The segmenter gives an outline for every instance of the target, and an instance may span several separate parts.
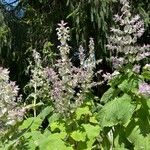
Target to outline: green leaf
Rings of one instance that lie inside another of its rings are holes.
[[[3,145],[4,147],[3,146],[2,150],[7,150],[11,149],[12,146],[16,144],[23,135],[27,133],[27,131],[31,128],[29,127],[33,124],[30,124],[29,126],[19,133],[19,135],[17,135],[15,139],[11,140],[9,140],[7,144]],[[30,136],[29,135],[29,137],[30,137]]]
[[[89,109],[90,108],[86,106],[86,107],[81,108],[77,108],[76,113],[76,119],[79,120],[80,119],[82,115],[87,115],[91,116],[92,114]]]
[[[91,149],[94,142],[95,142],[97,136],[98,137],[100,133],[100,126],[99,125],[95,125],[94,127],[94,125],[86,124],[82,124],[83,128],[84,127],[86,134],[88,138],[87,144],[87,148],[90,148]]]
[[[53,110],[53,107],[51,106],[48,106],[42,110],[42,112],[37,116],[40,118],[43,120],[44,120],[46,116],[50,114]]]
[[[110,86],[114,88],[116,88],[116,86],[122,83],[127,77],[126,75],[119,75],[115,76],[111,81],[110,79]]]
[[[138,80],[136,80],[132,78],[133,79],[128,79],[123,81],[122,83],[118,85],[118,88],[125,93],[136,91],[134,90],[137,89],[138,85]]]
[[[90,139],[94,138],[98,136],[100,132],[100,126],[98,125],[84,124],[81,125],[84,127],[84,128],[86,132],[88,138]]]
[[[95,117],[90,117],[89,122],[96,124],[95,123],[97,124],[98,122]]]
[[[49,124],[50,124],[59,120],[59,116],[60,118],[59,114],[55,113],[54,113],[48,118]]]
[[[65,131],[65,127],[64,123],[54,122],[50,124],[51,130],[52,131],[56,130],[54,129],[59,129],[61,131]]]
[[[115,98],[115,99],[109,102],[105,105],[103,107],[100,111],[98,115],[99,122],[102,127],[107,127],[108,125],[108,127],[119,124],[119,123],[124,124],[125,124],[130,121],[130,117],[131,118],[133,113],[134,113],[135,106],[132,104],[131,103],[131,97],[129,95],[125,94],[123,96],[119,98]]]
[[[28,118],[27,120],[24,120],[23,124],[18,128],[21,130],[28,128],[31,124],[30,130],[31,129],[32,131],[38,129],[40,126],[42,122],[42,121],[43,120],[38,117],[30,117],[32,118]]]
[[[64,141],[62,140],[66,137],[66,133],[65,132],[61,132],[61,133],[50,134],[48,137],[46,133],[46,136],[41,139],[40,138],[37,142],[38,147],[39,145],[40,150],[52,150],[50,149],[55,150],[61,150],[59,149],[64,150],[73,150],[72,147],[67,147]]]
[[[111,137],[109,136],[112,135],[112,138],[108,140],[112,141],[111,142],[112,145],[113,143],[113,149],[116,150],[127,150],[125,147],[127,146],[131,148],[132,150],[132,144],[129,143],[126,138],[126,132],[124,131],[124,127],[119,125],[115,127],[114,126],[114,130],[113,128],[108,135],[110,135],[107,137]],[[111,134],[112,132],[114,134]]]
[[[40,131],[31,131],[33,132],[28,132],[24,134],[24,136],[27,140],[28,138],[28,143],[27,143],[29,148],[31,149],[31,150],[36,148],[37,147],[36,142],[38,140],[43,137]]]
[[[150,71],[144,71],[142,74],[145,79],[150,80]]]
[[[115,96],[117,96],[120,91],[121,90],[113,89],[115,88],[110,88],[102,95],[104,96],[102,96],[100,101],[103,103],[106,103],[111,100],[115,98]]]
[[[86,133],[79,130],[73,132],[72,131],[71,136],[74,140],[79,142],[80,141],[85,141],[86,139]]]
[[[149,150],[150,148],[150,143],[149,145],[150,139],[150,134],[149,134],[145,136],[141,134],[140,127],[139,126],[135,126],[134,128],[128,137],[129,141],[134,144],[134,149],[137,150]]]

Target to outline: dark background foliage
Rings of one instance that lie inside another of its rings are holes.
[[[120,8],[119,4],[114,0],[107,0],[103,1],[99,0],[87,0],[89,1],[81,0],[48,0],[16,1],[13,3],[7,3],[3,0],[4,1],[0,1],[0,31],[4,34],[0,34],[0,65],[9,68],[11,73],[11,79],[16,80],[21,88],[22,89],[27,82],[29,78],[29,76],[26,72],[28,64],[28,60],[32,58],[32,49],[35,49],[43,55],[44,46],[47,42],[51,42],[54,45],[48,49],[53,52],[58,53],[57,48],[58,42],[56,34],[56,30],[57,24],[60,20],[64,20],[68,23],[71,28],[71,40],[70,44],[72,47],[72,52],[69,56],[73,57],[75,52],[78,48],[79,44],[83,44],[83,45],[87,51],[89,37],[93,37],[95,42],[96,56],[97,59],[102,58],[103,62],[98,68],[104,69],[104,72],[111,72],[111,65],[108,60],[110,56],[106,49],[107,40],[106,39],[109,34],[109,29],[113,23],[112,17]],[[132,6],[133,13],[139,13],[143,17],[145,24],[146,29],[145,33],[139,41],[139,44],[145,43],[149,42],[150,21],[149,17],[150,13],[150,5],[148,0],[131,0],[130,2]],[[101,92],[98,88],[97,93]]]

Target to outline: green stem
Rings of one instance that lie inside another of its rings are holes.
[[[37,100],[36,93],[37,93],[36,82],[34,88],[35,92],[33,104],[34,108],[33,107],[34,113],[34,117],[36,117],[36,98]]]

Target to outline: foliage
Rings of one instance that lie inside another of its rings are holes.
[[[149,91],[150,87],[149,82],[149,64],[147,64],[143,67],[140,63],[143,59],[143,66],[147,61],[146,60],[149,55],[149,45],[145,45],[141,47],[135,45],[138,37],[141,37],[144,31],[143,24],[138,15],[133,18],[130,12],[130,7],[128,1],[124,0],[125,1],[120,1],[123,5],[121,9],[122,15],[115,15],[115,22],[119,22],[119,26],[111,29],[114,34],[110,36],[109,43],[107,46],[111,51],[113,53],[112,57],[113,65],[115,69],[113,75],[107,74],[103,76],[109,80],[110,89],[102,96],[102,101],[105,105],[100,109],[97,117],[101,126],[105,132],[105,138],[103,139],[104,147],[107,147],[107,149],[113,148],[118,149],[149,149],[148,141],[150,140],[149,110],[150,106],[149,104],[150,96]],[[141,140],[146,142],[140,142]]]
[[[95,142],[99,136],[100,131],[100,127],[92,112],[92,106],[89,102],[79,108],[72,114],[70,118],[64,119],[62,119],[55,113],[51,115],[50,116],[50,112],[53,110],[49,107],[45,108],[37,117],[33,117],[26,119],[20,127],[18,132],[22,133],[23,130],[27,131],[25,132],[15,139],[14,140],[13,144],[9,143],[5,144],[4,148],[8,146],[12,148],[13,149],[19,149],[21,145],[22,149],[36,149],[37,147],[40,149],[50,149],[48,148],[57,149],[71,150],[74,149],[92,149],[97,147],[98,146]],[[43,121],[46,116],[48,120],[48,124],[47,126],[43,131],[42,125],[42,121]]]
[[[32,34],[24,45],[20,44],[20,48],[24,47],[26,54],[29,55],[28,63],[23,66],[30,77],[29,81],[24,88],[24,93],[23,102],[19,93],[19,89],[15,82],[12,82],[9,77],[9,70],[0,67],[0,134],[0,149],[9,150],[9,149],[16,150],[38,149],[43,150],[47,149],[82,150],[113,149],[133,149],[137,150],[142,149],[149,149],[150,133],[150,66],[149,62],[150,50],[150,46],[145,44],[138,44],[138,41],[144,33],[144,22],[139,15],[132,15],[130,6],[128,0],[120,0],[121,9],[114,17],[115,25],[109,30],[113,33],[108,38],[106,48],[109,54],[113,73],[109,73],[101,70],[96,72],[96,66],[100,64],[101,60],[96,60],[95,55],[95,46],[94,39],[89,37],[91,28],[96,28],[104,30],[101,35],[105,35],[98,40],[104,46],[107,27],[102,26],[111,15],[109,8],[112,4],[107,1],[103,2],[96,0],[85,3],[73,1],[52,1],[41,0],[30,2],[20,2],[17,7],[12,10],[17,10],[21,5],[21,9],[26,6],[25,17],[16,23],[29,26],[23,30],[29,32],[23,35],[23,40],[25,35]],[[63,20],[59,23],[56,29],[57,33],[57,43],[53,37],[56,44],[52,44],[49,40],[49,33],[53,31],[55,21],[60,20],[60,16],[65,19],[66,15],[70,23],[72,17],[77,19],[72,23],[78,27],[71,30]],[[100,100],[94,96],[93,87],[108,82],[109,88],[102,96]],[[72,43],[77,44],[78,40],[85,39],[75,52],[78,61],[78,65],[73,61],[72,56],[71,40],[71,35],[77,35],[72,37]],[[1,31],[10,31],[6,26],[4,17],[0,17],[2,24]],[[54,12],[57,12],[52,21],[45,22],[47,17],[52,16]],[[12,45],[18,41],[17,35],[12,37]],[[4,39],[8,32],[2,32],[1,38],[6,43]],[[103,79],[102,83],[94,79],[99,76]],[[59,13],[66,8],[68,8],[64,14]],[[68,15],[71,7],[74,11]],[[148,23],[145,17],[146,26],[148,29]],[[52,5],[55,10],[49,10]],[[14,32],[15,27],[9,29]],[[88,21],[92,23],[85,26]],[[51,26],[45,26],[51,22]],[[52,46],[56,52],[52,52]],[[97,32],[95,38],[99,37]],[[97,8],[99,3],[101,8]],[[18,61],[22,61],[21,56]],[[34,12],[34,16],[30,15]],[[48,11],[52,14],[47,14]],[[83,28],[80,27],[83,23]],[[96,48],[98,43],[96,41]],[[89,43],[86,43],[87,39]]]
[[[147,87],[144,85],[143,87],[143,80],[150,81],[146,79],[148,76],[143,77],[143,73],[148,70],[143,70],[140,75],[134,72],[128,68],[128,72],[126,71],[121,73],[115,77],[112,78],[109,82],[110,86],[111,85],[110,89],[102,96],[108,96],[106,97],[102,97],[103,103],[106,103],[105,104],[99,112],[97,116],[101,127],[104,131],[106,130],[105,135],[106,137],[103,139],[104,145],[108,149],[112,147],[116,148],[139,149],[149,149],[149,145],[148,142],[150,139],[150,133],[149,118],[150,114],[149,109],[150,107],[149,102],[150,104],[149,90],[150,86],[146,83]],[[141,143],[140,140],[144,141],[146,142]],[[110,141],[106,144],[105,141]],[[118,91],[118,93],[117,94],[114,92]]]
[[[89,37],[93,37],[95,42],[96,55],[96,59],[103,58],[103,63],[99,66],[106,71],[111,70],[110,64],[105,60],[110,57],[106,50],[105,44],[107,44],[107,38],[109,34],[109,27],[113,24],[112,19],[112,14],[120,9],[120,4],[117,3],[116,0],[107,0],[103,1],[99,0],[78,1],[74,0],[65,0],[61,1],[53,0],[48,1],[46,0],[42,0],[22,1],[16,0],[13,2],[8,2],[5,0],[1,0],[0,3],[1,11],[4,17],[5,22],[9,31],[7,35],[7,42],[4,47],[1,44],[1,51],[0,55],[2,63],[6,67],[11,71],[10,75],[11,79],[16,80],[20,87],[22,92],[25,85],[29,80],[29,74],[26,74],[26,70],[28,65],[28,59],[32,59],[32,53],[31,49],[36,49],[41,55],[42,59],[44,59],[43,55],[45,47],[43,46],[50,42],[53,43],[53,47],[47,49],[52,52],[58,52],[56,49],[57,42],[56,31],[55,32],[56,24],[61,20],[66,20],[72,28],[71,27],[71,32],[72,42],[70,42],[72,47],[70,56],[73,58],[80,41],[82,42],[86,50],[87,50],[89,39]],[[144,18],[146,27],[146,31],[144,35],[138,42],[140,43],[145,41],[150,42],[148,41],[149,31],[149,5],[148,1],[137,0],[135,1],[130,1],[133,9],[133,13],[137,12],[141,14]],[[51,64],[51,63],[55,57],[52,55],[51,59],[46,62],[47,64]],[[4,36],[2,40],[3,44],[6,36]],[[97,94],[102,93],[99,89]]]
[[[0,55],[2,65],[4,61],[3,54],[4,56],[3,49],[4,47],[6,51],[6,48],[10,48],[10,39],[9,38],[10,34],[10,30],[5,21],[3,12],[4,11],[0,10],[0,46],[1,44],[0,49]]]

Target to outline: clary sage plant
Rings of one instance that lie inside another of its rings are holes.
[[[128,70],[129,72],[130,68],[134,73],[139,74],[141,73],[141,70],[145,63],[145,68],[149,69],[149,65],[150,49],[150,45],[146,45],[144,44],[143,46],[137,45],[137,41],[143,34],[145,30],[144,29],[144,23],[138,14],[134,16],[131,14],[129,2],[126,0],[120,0],[121,5],[122,3],[121,14],[117,14],[114,16],[114,20],[116,24],[116,27],[112,27],[111,29],[112,35],[108,38],[108,42],[107,47],[111,54],[111,59],[113,67],[115,71],[112,75],[108,74],[103,76],[107,79],[111,79],[111,76],[113,76],[118,75],[121,70],[125,71],[126,69],[125,68],[129,67]],[[144,93],[144,88],[146,92],[150,87],[150,85],[144,81],[139,85],[140,91],[142,93]],[[145,84],[145,89],[144,87]]]
[[[116,24],[116,27],[111,28],[112,34],[108,39],[108,43],[107,47],[111,54],[111,58],[113,69],[113,73],[108,73],[103,75],[104,79],[107,80],[110,87],[103,95],[100,101],[103,105],[98,113],[98,117],[99,123],[103,130],[103,147],[108,147],[105,149],[136,149],[134,150],[143,149],[149,149],[150,133],[150,111],[149,113],[150,105],[150,64],[150,45],[145,45],[141,46],[137,44],[137,40],[143,35],[144,31],[144,24],[142,20],[139,15],[132,16],[131,9],[127,0],[120,0],[122,7],[120,13],[114,16],[114,20]]]
[[[18,96],[18,93],[19,89],[15,82],[10,81],[9,77],[9,73],[8,69],[7,69],[0,67],[0,134],[4,133],[6,129],[7,129],[11,126],[16,124],[17,121],[22,121],[22,118],[24,114],[25,110],[19,106],[19,102],[21,101],[21,96]]]
[[[150,139],[150,66],[149,62],[150,50],[150,45],[145,45],[141,46],[137,44],[137,40],[141,37],[144,32],[144,24],[139,15],[132,16],[130,5],[127,0],[119,0],[122,6],[121,10],[114,18],[116,26],[111,28],[112,34],[108,39],[107,49],[111,52],[111,60],[113,68],[113,73],[107,73],[105,74],[101,71],[94,73],[94,69],[99,61],[95,61],[94,41],[91,37],[89,41],[88,55],[85,54],[83,46],[80,44],[78,51],[79,65],[75,67],[69,56],[71,48],[68,43],[70,39],[70,30],[66,23],[62,21],[58,24],[57,33],[60,44],[58,45],[59,54],[58,58],[52,66],[45,66],[41,57],[37,50],[33,50],[33,56],[34,60],[31,62],[29,67],[31,78],[28,84],[25,88],[25,92],[27,96],[25,105],[23,109],[18,106],[18,88],[15,84],[9,80],[8,69],[0,68],[0,120],[0,125],[1,129],[10,125],[13,125],[16,121],[21,119],[26,108],[26,117],[20,126],[16,127],[16,136],[11,131],[7,137],[0,141],[0,149],[32,149],[47,150],[51,149],[78,150],[91,150],[104,149],[108,150],[117,149],[133,149],[138,150],[143,149],[147,150],[150,149],[149,143]],[[108,80],[109,89],[102,96],[99,101],[95,101],[92,91],[92,87],[101,84],[101,82],[93,82],[93,75],[103,74],[105,84]]]
[[[29,84],[26,87],[30,89],[30,91],[34,91],[27,98],[33,100],[34,108],[34,114],[36,114],[35,111],[35,107],[38,102],[49,103],[51,102],[54,107],[56,112],[58,112],[62,115],[67,116],[74,111],[74,109],[83,104],[85,98],[91,89],[91,87],[98,85],[101,82],[93,82],[94,71],[95,65],[101,61],[96,61],[95,58],[94,43],[93,38],[90,38],[89,43],[89,51],[88,56],[85,55],[84,48],[80,44],[78,51],[79,58],[80,64],[78,67],[74,66],[69,57],[70,50],[71,48],[68,44],[69,39],[70,41],[70,31],[69,27],[65,26],[68,24],[63,21],[60,21],[62,22],[58,24],[57,33],[59,42],[60,40],[60,44],[58,47],[60,53],[60,57],[52,67],[50,66],[42,66],[42,61],[40,55],[35,49],[33,54],[34,60],[34,65],[31,65],[31,75],[32,77]],[[47,96],[47,102],[43,99]]]

